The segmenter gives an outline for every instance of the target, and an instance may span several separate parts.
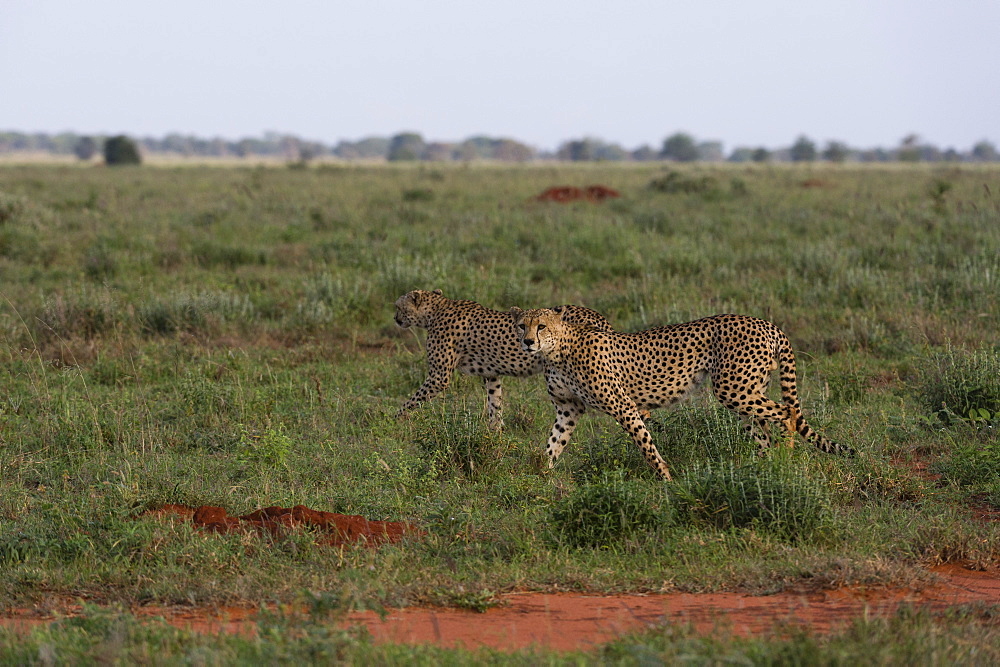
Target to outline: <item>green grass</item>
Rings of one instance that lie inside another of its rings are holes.
[[[27,605],[56,594],[112,603],[250,603],[300,600],[304,591],[350,591],[351,605],[442,603],[477,608],[507,589],[618,591],[746,589],[752,591],[852,583],[910,584],[923,580],[922,563],[964,559],[982,565],[1000,563],[1000,530],[971,516],[970,504],[997,503],[995,390],[1000,323],[1000,170],[968,166],[684,166],[604,165],[333,167],[281,169],[6,167],[0,169],[0,341],[0,606]],[[632,330],[729,311],[768,318],[786,330],[798,354],[799,394],[811,425],[861,452],[856,460],[825,456],[805,444],[758,459],[738,424],[707,395],[650,418],[650,429],[677,482],[665,490],[617,424],[604,415],[587,414],[553,472],[547,472],[542,449],[553,419],[542,379],[505,380],[507,430],[498,435],[485,427],[480,381],[457,376],[448,392],[399,422],[392,415],[424,378],[423,334],[400,330],[392,323],[392,301],[412,288],[435,289],[499,309],[577,303],[599,309],[620,329]],[[375,551],[351,547],[335,555],[303,538],[204,537],[188,527],[135,518],[145,507],[166,502],[222,505],[233,515],[276,504],[416,522],[427,536]],[[625,196],[602,204],[539,204],[530,198],[553,184],[614,186]],[[903,623],[905,635],[922,622],[947,632],[978,632],[963,622],[922,619]],[[929,480],[906,464],[925,459],[942,479]],[[817,176],[825,187],[801,187]]]

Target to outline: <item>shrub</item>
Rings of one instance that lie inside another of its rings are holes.
[[[227,245],[211,241],[207,241],[197,244],[192,250],[192,257],[197,264],[204,267],[211,267],[220,266],[233,269],[246,265],[266,265],[268,260],[267,252],[244,247]]]
[[[73,148],[74,154],[82,161],[89,161],[97,152],[97,144],[93,138],[88,136],[84,136],[77,141]]]
[[[723,463],[695,467],[686,475],[669,486],[671,501],[676,505],[679,522],[696,526],[708,526],[723,530],[746,528],[763,530],[784,538],[793,540],[809,538],[828,523],[832,515],[830,495],[823,486],[782,462],[777,460],[757,462],[742,466]]]
[[[296,324],[308,327],[327,324],[364,321],[374,310],[371,295],[371,285],[366,282],[346,280],[342,277],[335,277],[326,271],[304,281],[303,290],[303,298],[297,303],[295,311]],[[383,314],[381,310],[382,302],[378,302],[379,315]]]
[[[948,346],[943,350],[931,355],[924,365],[920,377],[919,395],[924,406],[943,423],[948,426],[963,420],[981,426],[994,426],[1000,419],[1000,354],[997,350],[963,351]]]
[[[591,437],[578,437],[566,454],[559,459],[559,466],[572,466],[572,479],[579,484],[589,483],[599,480],[611,473],[638,479],[644,478],[651,479],[656,477],[654,470],[646,461],[630,437],[617,429]]]
[[[598,481],[579,486],[568,496],[555,504],[551,510],[551,520],[562,543],[575,547],[618,547],[635,536],[652,533],[671,524],[673,516],[672,509],[662,491],[663,485],[625,479],[620,472],[606,474]]]
[[[464,411],[448,412],[441,417],[426,409],[422,414],[413,414],[416,425],[414,436],[417,444],[428,463],[442,471],[450,471],[468,476],[480,475],[496,469],[498,465],[509,454],[516,450],[516,443],[509,437],[489,427],[485,419],[479,415]]]
[[[675,193],[696,194],[703,194],[718,189],[718,184],[715,178],[707,175],[699,177],[691,176],[686,176],[676,171],[669,171],[664,176],[651,180],[647,187],[651,190],[662,193],[671,194]]]
[[[243,426],[239,446],[239,460],[244,463],[260,464],[269,467],[279,466],[287,467],[289,457],[294,448],[294,443],[287,433],[284,425],[280,423],[276,426],[267,426],[264,430],[259,432]]]
[[[961,486],[982,487],[1000,486],[1000,441],[995,436],[992,442],[985,444],[970,442],[963,442],[940,460],[931,465],[931,471],[941,474],[944,478]]]
[[[390,161],[411,161],[420,159],[425,149],[425,143],[421,135],[416,133],[408,132],[395,135],[390,141],[387,158]]]
[[[731,412],[722,408],[708,391],[699,395],[672,409],[655,411],[645,423],[663,455],[675,466],[685,466],[700,462],[724,461],[729,462],[752,459],[758,448],[735,415]],[[771,429],[772,437],[776,443],[784,436],[782,430],[776,426]]]
[[[124,135],[119,135],[110,138],[105,142],[104,151],[105,161],[108,166],[135,165],[141,164],[141,157],[137,145],[131,139]]]
[[[431,201],[435,199],[434,191],[426,188],[415,188],[413,189],[408,189],[403,191],[402,196],[403,201],[408,202],[427,201]]]
[[[141,329],[144,333],[166,335],[179,331],[192,332],[205,329],[207,325],[205,314],[194,302],[190,297],[180,297],[171,301],[155,301],[144,304],[139,307],[137,315]]]
[[[253,304],[246,295],[223,292],[207,291],[196,294],[179,294],[169,299],[148,301],[138,308],[137,319],[142,331],[147,334],[171,334],[178,331],[192,333],[209,331],[220,322],[230,321],[249,322],[254,320],[258,314]]]
[[[59,339],[81,338],[88,339],[112,332],[117,326],[127,321],[127,313],[115,302],[107,292],[82,289],[68,294],[59,294],[45,301],[40,312],[28,320],[33,331],[33,336],[39,345]]]

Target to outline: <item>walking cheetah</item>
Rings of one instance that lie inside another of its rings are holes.
[[[663,479],[670,480],[668,468],[654,445],[639,410],[672,406],[709,377],[715,397],[726,407],[741,416],[751,434],[762,447],[770,445],[769,423],[781,423],[787,432],[789,447],[795,432],[824,452],[853,456],[854,449],[834,442],[813,430],[801,415],[796,383],[794,355],[787,337],[775,324],[757,318],[727,314],[634,333],[603,331],[566,321],[558,311],[543,309],[525,311],[511,308],[523,350],[542,360],[549,394],[557,415],[547,446],[550,468],[554,465],[587,407],[610,414],[630,435],[647,460]],[[771,372],[779,367],[783,405],[766,397]]]
[[[488,421],[494,428],[503,428],[501,376],[525,377],[542,372],[542,360],[522,350],[513,327],[513,317],[510,313],[491,310],[470,300],[454,300],[444,297],[441,290],[413,290],[401,296],[395,303],[395,321],[401,327],[419,326],[427,330],[426,348],[427,352],[428,376],[413,396],[404,403],[397,413],[397,418],[448,388],[453,372],[457,369],[467,374],[482,377],[487,396]],[[552,309],[565,317],[567,322],[584,323],[601,330],[611,330],[611,326],[601,314],[581,306],[565,305]]]

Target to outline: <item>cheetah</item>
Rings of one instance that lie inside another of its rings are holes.
[[[511,308],[522,349],[542,360],[549,394],[557,415],[546,447],[550,469],[554,465],[587,407],[610,414],[631,436],[645,458],[663,480],[670,480],[669,471],[651,438],[639,411],[669,406],[679,401],[709,377],[714,395],[726,407],[740,416],[761,448],[770,445],[769,423],[781,423],[786,431],[789,447],[796,432],[823,452],[852,456],[856,452],[815,432],[803,418],[797,393],[794,355],[787,337],[774,323],[753,317],[725,314],[633,333],[604,331],[566,321],[557,311],[544,309],[527,311]],[[779,366],[783,404],[778,404],[765,396],[771,375]]]
[[[497,429],[503,428],[501,376],[527,377],[542,372],[542,360],[522,350],[513,327],[513,316],[507,312],[495,311],[469,300],[451,300],[438,291],[412,290],[395,301],[395,321],[402,328],[417,326],[427,329],[426,348],[427,352],[428,376],[412,397],[402,404],[396,416],[401,417],[420,404],[435,397],[448,387],[453,372],[457,369],[466,374],[482,377],[486,395],[489,425]],[[583,306],[565,305],[552,309],[565,317],[567,322],[584,323],[599,330],[611,330],[610,323],[599,313]]]

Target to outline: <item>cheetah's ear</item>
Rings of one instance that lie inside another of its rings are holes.
[[[524,311],[517,306],[513,306],[508,310],[509,314],[513,316],[516,321],[521,318],[524,313]]]
[[[443,296],[443,291],[440,289],[434,289],[433,292],[433,294],[441,296],[442,294]]]

